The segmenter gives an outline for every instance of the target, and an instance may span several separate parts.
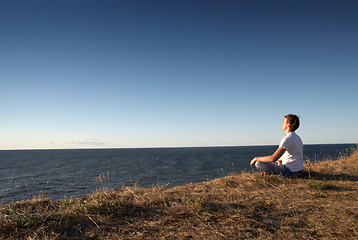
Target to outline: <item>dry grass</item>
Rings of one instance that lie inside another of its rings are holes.
[[[358,185],[358,150],[347,157],[343,157],[339,160],[305,165],[304,177],[300,179],[289,179],[276,176],[262,176],[258,174],[243,173],[207,182],[171,188],[160,186],[145,189],[137,186],[124,188],[117,190],[104,190],[86,198],[76,199],[66,199],[56,202],[41,198],[4,205],[0,205],[0,239],[191,239],[353,239],[358,239]]]

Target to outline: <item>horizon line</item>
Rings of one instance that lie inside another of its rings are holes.
[[[249,145],[229,145],[197,146],[159,146],[137,147],[96,147],[68,148],[24,148],[4,149],[0,149],[0,151],[34,151],[39,150],[37,151],[46,150],[105,150],[126,149],[159,149],[190,148],[221,148],[228,147],[226,148],[235,147],[245,147],[266,146],[278,146],[278,144],[261,144],[255,145],[251,144]],[[358,145],[358,143],[353,143],[346,142],[342,143],[309,143],[303,144],[304,146],[311,145]]]

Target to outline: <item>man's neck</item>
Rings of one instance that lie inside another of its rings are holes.
[[[291,132],[295,132],[290,129],[289,129],[285,131],[286,135],[290,133]]]

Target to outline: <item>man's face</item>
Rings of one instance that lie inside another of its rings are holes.
[[[287,118],[284,118],[284,120],[282,124],[282,131],[286,131],[287,128],[288,130]]]

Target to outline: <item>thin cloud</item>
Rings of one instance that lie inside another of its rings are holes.
[[[101,139],[97,138],[75,138],[73,139],[69,139],[65,141],[66,143],[76,145],[92,145],[94,146],[103,145],[104,143]]]

